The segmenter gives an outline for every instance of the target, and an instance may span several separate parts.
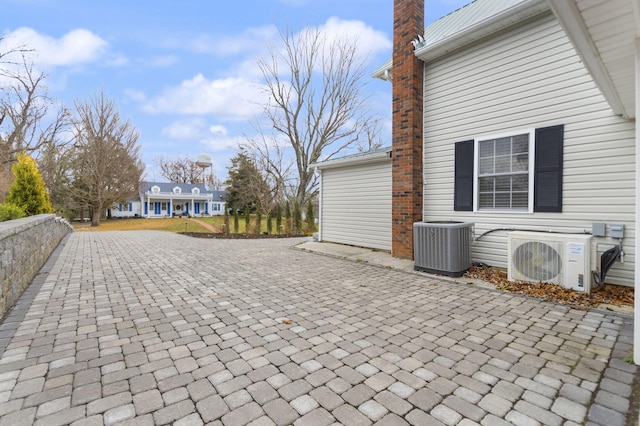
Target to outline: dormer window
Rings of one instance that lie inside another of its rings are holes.
[[[195,187],[197,188],[193,188],[192,190],[192,194],[200,194],[200,192],[199,188]]]
[[[160,188],[158,186],[154,186],[151,188],[151,192],[155,194],[158,194],[160,192]]]
[[[176,194],[181,194],[181,188],[177,186],[173,188],[173,193]]]

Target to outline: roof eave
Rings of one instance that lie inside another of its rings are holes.
[[[387,81],[391,81],[392,79],[392,59],[390,59],[384,64],[379,68],[372,73],[371,75],[374,79],[375,78],[381,79]]]
[[[308,169],[318,169],[320,170],[348,166],[356,164],[365,164],[383,161],[391,158],[392,149],[389,147],[385,147],[385,148],[374,151],[364,153],[345,157],[338,158],[310,164]]]
[[[627,119],[633,118],[626,109],[616,89],[602,60],[599,52],[592,40],[581,14],[574,1],[549,1],[549,6],[565,31],[583,62],[615,114],[620,115]]]

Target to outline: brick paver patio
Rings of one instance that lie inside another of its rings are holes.
[[[0,329],[0,348],[6,347],[0,359],[0,425],[162,425],[231,425],[426,424],[465,425],[574,425],[581,424],[624,425],[637,367],[623,361],[631,349],[632,317],[596,311],[579,310],[537,300],[439,280],[430,277],[294,250],[295,240],[203,240],[169,233],[141,232],[77,232],[69,236]]]

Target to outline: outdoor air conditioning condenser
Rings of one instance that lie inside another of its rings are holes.
[[[414,270],[418,270],[433,273],[454,277],[461,277],[471,266],[471,244],[473,240],[473,223],[467,222],[443,221],[433,221],[431,222],[417,222],[413,224],[414,238]]]

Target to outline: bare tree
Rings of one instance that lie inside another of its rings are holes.
[[[371,123],[371,116],[362,89],[366,83],[364,65],[357,54],[356,42],[343,39],[328,40],[318,29],[309,29],[297,34],[289,32],[281,33],[281,45],[269,47],[269,56],[258,58],[258,65],[264,78],[270,101],[265,107],[266,128],[274,130],[268,133],[258,126],[258,138],[248,138],[247,147],[252,150],[260,165],[267,168],[268,174],[281,186],[293,185],[293,196],[301,206],[318,190],[317,178],[308,166],[321,159],[328,159],[357,142]],[[288,155],[293,159],[291,171],[283,161]]]
[[[209,189],[217,191],[222,191],[224,187],[224,182],[214,174],[212,171],[210,175],[206,175],[206,185],[207,185]]]
[[[79,205],[92,211],[91,226],[99,226],[102,215],[108,207],[137,193],[140,180],[144,167],[139,155],[138,132],[128,120],[122,120],[114,102],[106,97],[103,92],[99,92],[87,101],[77,101],[74,128],[75,137],[73,153],[73,181],[71,185],[71,194]]]
[[[197,165],[195,160],[187,156],[182,157],[178,156],[172,159],[161,156],[157,156],[155,161],[160,170],[160,173],[162,177],[174,183],[186,183],[190,184],[203,183],[204,173],[204,169]]]
[[[270,136],[263,132],[258,122],[255,127],[260,129],[257,137],[248,138],[248,143],[240,147],[241,151],[250,154],[258,169],[264,174],[264,178],[271,189],[271,196],[268,204],[264,204],[264,208],[270,208],[273,203],[283,203],[285,199],[295,198],[297,189],[296,184],[297,180],[293,171],[294,165],[293,159],[287,154],[289,150],[289,145],[287,141],[281,141],[275,140]]]
[[[48,96],[44,82],[46,75],[36,69],[27,57],[32,51],[24,47],[18,47],[4,52],[0,52],[0,175],[7,175],[11,165],[16,159],[18,153],[23,152],[33,156],[46,144],[63,144],[69,141],[62,140],[69,125],[69,112],[62,106],[56,106],[52,98]],[[4,187],[0,183],[0,200],[4,198],[3,193]]]
[[[364,152],[378,149],[384,146],[384,144],[381,139],[382,125],[381,121],[376,119],[372,119],[369,126],[364,129],[364,138],[356,143],[356,147],[359,152]]]

